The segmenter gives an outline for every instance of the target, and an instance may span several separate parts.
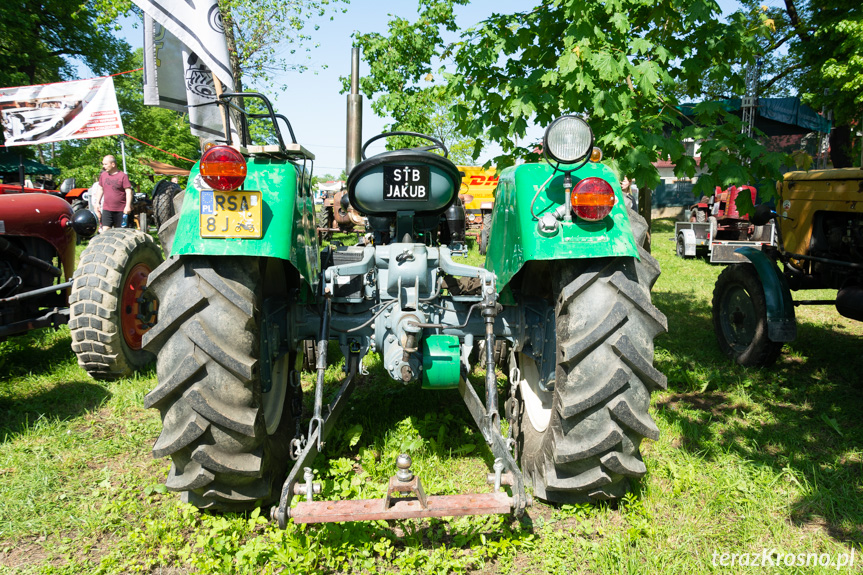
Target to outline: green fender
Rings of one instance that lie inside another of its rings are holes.
[[[252,157],[247,160],[247,176],[242,189],[262,191],[263,205],[263,233],[261,239],[244,239],[202,238],[200,234],[200,193],[195,184],[200,181],[198,163],[191,171],[180,218],[171,251],[172,255],[250,256],[278,258],[289,262],[298,270],[306,285],[306,295],[316,292],[319,272],[318,244],[315,223],[315,210],[310,187],[310,173],[302,166],[287,160]]]
[[[772,259],[759,250],[751,247],[743,247],[735,250],[736,253],[740,253],[752,263],[762,283],[765,298],[768,333],[768,337],[771,341],[780,342],[786,342],[793,341],[796,337],[796,321],[792,296],[786,279]]]
[[[539,233],[537,220],[531,212],[531,203],[536,217],[552,212],[565,201],[564,176],[548,164],[524,164],[502,170],[496,191],[491,231],[485,267],[497,275],[496,287],[499,292],[505,289],[512,278],[527,262],[534,261],[629,256],[638,258],[638,251],[631,228],[621,189],[612,171],[603,164],[590,162],[572,173],[573,187],[582,179],[590,177],[601,177],[610,183],[617,197],[617,202],[608,216],[599,222],[590,222],[573,217],[572,223],[561,222],[556,233],[546,237]]]

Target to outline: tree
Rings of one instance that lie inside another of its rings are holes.
[[[505,154],[495,160],[498,166],[511,164],[515,157],[530,157],[533,149],[514,144],[523,138],[530,122],[544,127],[561,114],[572,113],[587,115],[599,145],[616,171],[635,177],[642,186],[653,187],[660,181],[652,162],[670,158],[678,176],[694,176],[695,159],[684,155],[683,139],[690,138],[705,142],[701,149],[701,163],[708,173],[698,178],[695,195],[712,192],[713,187],[761,181],[763,190],[772,190],[768,181],[778,177],[783,155],[768,152],[757,140],[741,133],[741,121],[716,104],[705,102],[694,107],[694,117],[683,117],[680,106],[691,95],[701,94],[704,83],[723,84],[742,94],[745,66],[756,59],[759,39],[771,28],[764,15],[754,27],[739,13],[721,23],[718,6],[713,0],[615,0],[602,3],[567,0],[546,1],[527,11],[506,15],[494,14],[464,34],[455,54],[457,72],[449,77],[449,90],[454,98],[465,100],[455,108],[460,130],[481,140],[484,134],[500,145]]]
[[[124,128],[127,133],[171,153],[163,152],[125,137],[126,167],[131,181],[141,186],[140,191],[148,192],[152,185],[149,179],[154,176],[152,168],[142,165],[139,160],[154,160],[180,167],[191,167],[191,163],[176,157],[172,154],[195,160],[200,155],[198,138],[191,136],[187,115],[161,108],[143,105],[142,72],[139,71],[114,77],[115,88]],[[75,177],[79,186],[90,185],[99,176],[101,159],[106,155],[115,155],[121,168],[121,150],[118,137],[112,137],[65,141],[58,145],[54,163],[63,167],[62,177]],[[135,52],[136,60],[132,62],[140,68],[143,55],[140,49]]]
[[[241,90],[243,85],[257,85],[264,89],[274,88],[273,78],[279,73],[291,70],[304,71],[308,66],[296,61],[288,61],[286,55],[295,56],[299,53],[311,51],[310,38],[304,31],[307,24],[313,17],[323,17],[331,11],[339,10],[335,7],[350,0],[218,0],[225,25],[236,90]],[[93,0],[100,11],[100,22],[109,23],[137,8],[133,8],[132,0]]]
[[[380,116],[393,118],[387,126],[388,131],[410,131],[436,136],[448,147],[452,158],[456,163],[472,163],[471,154],[476,145],[475,138],[462,136],[458,131],[450,109],[450,101],[444,84],[437,84],[433,69],[433,63],[451,56],[442,38],[442,31],[454,32],[458,30],[454,12],[455,5],[466,5],[470,0],[418,0],[419,14],[415,23],[400,17],[391,17],[386,35],[377,33],[359,34],[355,36],[355,45],[361,49],[361,58],[368,64],[369,72],[360,79],[360,89],[371,101],[371,109]],[[407,138],[394,138],[386,143],[390,148],[429,144],[419,140]],[[342,78],[344,89],[348,84],[348,78]]]
[[[791,50],[800,57],[805,70],[802,76],[803,100],[817,108],[822,107],[832,111],[835,128],[831,134],[831,157],[835,167],[848,167],[859,161],[860,152],[854,153],[851,139],[852,125],[856,124],[858,131],[863,123],[863,6],[832,0],[812,0],[806,10],[810,18],[808,30],[802,21],[796,28],[798,41]],[[786,5],[793,6],[793,0],[786,0]]]
[[[93,1],[69,0],[8,0],[0,3],[0,86],[32,85],[72,79],[76,77],[72,63],[73,58],[81,59],[97,76],[127,69],[132,54],[127,43],[113,36],[108,23],[99,23]]]
[[[817,109],[832,110],[835,128],[831,136],[831,156],[835,167],[850,166],[860,152],[852,152],[851,141],[852,124],[860,125],[863,120],[863,7],[836,0],[786,0],[782,6],[762,6],[759,0],[741,0],[751,23],[764,16],[773,26],[770,34],[762,38],[760,46],[764,64],[760,74],[759,96],[784,95],[800,92],[803,101]]]

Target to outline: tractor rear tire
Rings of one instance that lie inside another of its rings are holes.
[[[158,304],[151,291],[145,288],[149,274],[163,262],[161,251],[150,236],[135,229],[113,228],[91,239],[74,274],[72,291],[70,297],[70,329],[72,337],[72,349],[76,354],[80,365],[96,380],[111,380],[126,376],[150,363],[155,357],[141,348],[143,335],[155,320]]]
[[[144,399],[145,407],[159,409],[164,428],[153,446],[153,457],[171,456],[173,462],[165,484],[170,490],[182,492],[182,500],[200,508],[227,511],[245,511],[278,499],[289,461],[289,444],[295,431],[291,409],[292,389],[287,377],[297,358],[296,352],[285,354],[273,367],[273,384],[268,394],[262,391],[260,369],[261,335],[266,328],[260,316],[265,281],[256,259],[196,256],[172,257],[151,276],[152,288],[163,302],[157,326],[147,335],[145,346],[158,354],[156,365],[159,384]]]
[[[160,223],[157,230],[160,244],[166,257],[170,257],[174,238],[180,217],[180,213],[185,194],[185,191],[180,190],[174,197],[172,202],[174,214],[166,221]]]
[[[152,201],[154,218],[157,230],[175,214],[173,198],[181,191],[180,186],[171,182],[160,182],[154,191]]]
[[[566,503],[615,499],[628,492],[630,480],[643,476],[647,472],[638,449],[643,438],[658,439],[659,431],[649,414],[650,392],[668,387],[666,377],[653,367],[653,338],[667,329],[666,317],[651,303],[649,289],[659,268],[652,256],[643,253],[640,261],[630,257],[556,262],[553,277],[557,347],[554,388],[544,392],[539,385],[539,374],[533,359],[519,352],[515,355],[521,379],[518,383],[519,408],[516,417],[516,434],[523,471],[536,496],[549,502]]]
[[[332,208],[328,208],[321,205],[316,213],[316,225],[318,229],[318,236],[321,242],[332,240],[332,233],[330,230],[333,224],[332,212]]]
[[[740,365],[751,367],[765,367],[773,364],[779,357],[783,343],[771,341],[768,337],[765,294],[763,286],[753,265],[749,263],[740,263],[727,266],[717,279],[713,293],[712,310],[714,329],[719,346],[723,353]]]

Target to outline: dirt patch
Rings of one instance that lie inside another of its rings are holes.
[[[693,442],[686,436],[679,436],[681,437],[676,437],[671,441],[671,446],[676,449],[689,449],[692,445]]]
[[[743,413],[751,411],[751,408],[739,403],[728,403],[728,398],[724,393],[716,392],[699,393],[693,392],[688,393],[678,393],[670,395],[656,402],[655,405],[658,408],[662,407],[671,411],[678,411],[684,407],[708,413],[714,416],[725,416],[734,412]]]

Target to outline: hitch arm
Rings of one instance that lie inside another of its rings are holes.
[[[314,427],[306,445],[294,464],[282,488],[279,506],[272,508],[271,513],[272,518],[277,521],[281,529],[285,529],[290,515],[290,502],[295,494],[298,476],[303,469],[311,465],[319,451],[319,444],[321,448],[344,408],[355,386],[355,377],[358,371],[359,353],[351,353],[347,359],[348,367],[348,374],[333,401],[328,405],[328,413],[322,418],[322,424]]]
[[[523,515],[526,507],[532,504],[531,498],[526,494],[523,476],[510,451],[506,440],[501,434],[499,425],[490,425],[490,420],[487,416],[487,410],[471,384],[467,381],[467,377],[462,377],[459,384],[459,391],[473,418],[490,447],[495,459],[500,459],[511,478],[512,492],[512,506],[514,515],[519,518]]]

